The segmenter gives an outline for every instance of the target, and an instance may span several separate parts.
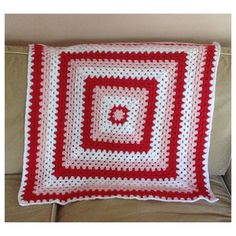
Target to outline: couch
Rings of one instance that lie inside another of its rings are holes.
[[[5,138],[5,222],[74,222],[133,222],[137,221],[146,222],[175,222],[179,221],[183,222],[187,221],[210,222],[231,222],[231,174],[230,172],[231,138],[231,57],[230,48],[222,48],[217,77],[215,109],[213,121],[211,144],[209,160],[209,170],[211,178],[211,185],[214,193],[219,198],[219,202],[211,203],[202,200],[194,203],[173,203],[154,201],[144,201],[119,199],[101,200],[80,201],[62,206],[54,204],[31,206],[22,207],[18,205],[17,196],[21,179],[23,153],[24,131],[24,117],[27,77],[27,47],[11,46],[6,46],[5,51],[5,128],[6,126]]]

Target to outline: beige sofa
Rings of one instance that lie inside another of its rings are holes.
[[[231,100],[231,56],[229,48],[223,48],[222,51],[218,70],[216,92],[216,98],[209,162],[209,169],[211,177],[211,185],[214,193],[220,200],[215,203],[208,203],[204,200],[193,203],[171,203],[155,201],[121,200],[122,199],[81,201],[62,206],[56,204],[22,207],[18,205],[17,198],[21,178],[24,134],[24,116],[27,76],[27,47],[6,46],[5,56],[6,76],[6,81],[5,85],[6,91],[6,118],[6,129],[5,184],[5,221],[10,222],[23,221],[21,222],[54,221],[64,222],[73,221],[119,221],[180,221],[231,221],[231,201],[230,188],[231,184],[230,180],[231,124],[230,116]]]

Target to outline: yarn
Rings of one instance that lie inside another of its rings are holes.
[[[212,202],[217,201],[210,187],[208,168],[208,156],[213,113],[216,73],[219,58],[220,46],[216,43],[207,45],[170,43],[119,43],[115,44],[85,44],[62,48],[56,48],[38,44],[30,45],[28,72],[28,83],[25,124],[25,146],[22,182],[18,197],[20,205],[28,205],[50,203],[64,204],[78,200],[114,198],[190,202],[202,199]]]

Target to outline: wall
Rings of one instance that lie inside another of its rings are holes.
[[[176,14],[120,14],[116,15],[108,14],[80,14],[76,15],[70,14],[66,15],[54,14],[47,15],[35,14],[22,14],[18,15],[14,14],[7,14],[5,17],[5,34],[6,44],[17,45],[25,45],[29,43],[38,42],[58,46],[70,45],[82,42],[96,42],[127,41],[171,41],[194,42],[205,43],[214,41],[218,41],[224,46],[230,46],[231,40],[231,16],[228,14]]]

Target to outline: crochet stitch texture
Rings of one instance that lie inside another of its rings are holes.
[[[54,202],[63,204],[77,200],[115,198],[190,202],[202,199],[212,202],[217,200],[210,188],[208,168],[208,157],[214,102],[216,71],[219,59],[220,47],[217,43],[207,45],[170,43],[120,43],[116,44],[87,44],[61,48],[55,48],[38,44],[29,46],[28,83],[25,124],[25,149],[22,181],[18,197],[20,205],[28,205]]]

